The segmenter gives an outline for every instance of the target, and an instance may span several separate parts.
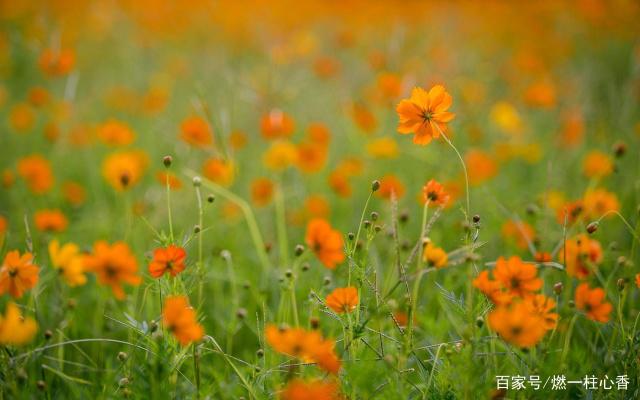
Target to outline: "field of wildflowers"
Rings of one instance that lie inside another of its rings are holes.
[[[285,400],[392,399],[634,399],[640,397],[640,3],[633,0],[430,2],[423,1],[0,0],[0,399],[281,399]]]

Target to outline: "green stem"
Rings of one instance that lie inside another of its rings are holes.
[[[437,124],[434,124],[437,128],[439,132],[452,149],[454,150],[462,166],[464,174],[465,180],[466,207],[466,211],[467,215],[466,216],[467,222],[469,222],[470,214],[470,203],[469,182],[468,175],[466,165],[463,158],[455,146]]]
[[[286,227],[286,220],[284,198],[283,191],[280,183],[276,188],[275,195],[275,205],[278,240],[280,249],[281,269],[289,266],[289,256],[288,252],[289,248]]]
[[[173,244],[174,241],[174,237],[172,219],[171,205],[170,196],[170,191],[171,193],[170,186],[169,173],[167,172],[165,173],[166,181],[166,190],[167,206],[168,218],[170,234],[170,239]]]

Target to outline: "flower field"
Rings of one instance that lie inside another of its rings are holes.
[[[0,0],[0,399],[280,399],[287,400],[406,399],[636,399],[640,393],[640,7],[632,0],[508,2],[349,1]]]

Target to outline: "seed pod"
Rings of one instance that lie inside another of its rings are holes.
[[[554,284],[553,289],[553,290],[556,295],[560,295],[563,291],[564,286],[562,282],[558,282]]]

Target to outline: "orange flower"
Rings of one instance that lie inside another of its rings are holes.
[[[340,232],[331,228],[330,224],[326,220],[317,218],[311,220],[307,226],[305,239],[306,243],[309,247],[313,251],[324,266],[330,269],[335,269],[337,264],[342,262],[345,258],[343,247],[343,238]]]
[[[489,276],[489,271],[485,270],[480,272],[480,273],[472,283],[474,287],[478,288],[485,295],[496,305],[505,305],[510,304],[513,298],[511,294],[504,291],[501,283],[495,280],[491,280]]]
[[[21,159],[18,163],[17,168],[18,173],[22,178],[26,180],[29,188],[34,194],[42,194],[48,192],[53,186],[54,182],[54,178],[50,163],[49,161],[40,155],[36,154]]]
[[[516,346],[524,348],[534,346],[542,339],[546,332],[545,326],[542,322],[540,317],[534,313],[528,305],[522,302],[518,302],[510,306],[500,306],[491,312],[488,317],[489,325],[502,339]]]
[[[318,331],[307,331],[301,328],[279,328],[273,325],[267,325],[265,332],[265,336],[268,343],[278,352],[301,359],[306,362],[313,362],[326,371],[335,374],[340,370],[341,363],[334,350],[335,342],[331,340],[324,339]]]
[[[39,60],[39,65],[41,69],[45,74],[53,77],[66,75],[72,70],[75,64],[75,54],[73,50],[69,49],[60,49],[56,51],[52,49],[45,49],[41,54]]]
[[[592,320],[605,323],[609,321],[609,315],[612,310],[612,305],[605,301],[605,291],[601,288],[590,289],[588,283],[582,283],[577,288],[575,294],[575,303],[577,308],[584,311],[588,318],[592,319]]]
[[[38,107],[45,105],[49,102],[51,97],[49,92],[44,88],[40,86],[33,86],[29,91],[27,95],[29,101],[33,106]]]
[[[529,244],[533,242],[535,236],[535,232],[533,228],[528,223],[521,221],[509,220],[504,223],[501,230],[503,236],[506,240],[510,240],[515,242],[516,246],[521,249],[527,249]]]
[[[559,262],[564,264],[568,275],[581,279],[587,278],[591,274],[591,269],[601,262],[603,257],[601,245],[597,240],[591,238],[586,234],[580,234],[574,238],[566,240],[564,247],[560,249],[558,256]],[[566,253],[566,262],[565,260]]]
[[[323,196],[319,195],[309,195],[304,202],[304,208],[306,215],[312,218],[325,218],[329,216],[330,212],[330,207],[328,202]]]
[[[297,155],[295,159],[297,167],[303,172],[308,173],[313,173],[322,170],[327,160],[327,149],[325,144],[319,144],[309,141],[300,143],[297,147]]]
[[[34,126],[36,120],[36,116],[31,106],[25,103],[20,103],[11,108],[9,118],[9,122],[12,129],[19,133],[26,133],[31,130]]]
[[[84,188],[78,183],[70,181],[66,181],[62,186],[63,195],[66,201],[72,205],[77,207],[84,203],[86,197],[86,193]]]
[[[559,224],[564,225],[566,219],[568,226],[574,223],[582,217],[584,213],[584,206],[582,200],[577,200],[575,201],[566,203],[562,206],[558,207],[556,211],[556,219]]]
[[[551,330],[555,328],[559,317],[557,313],[553,313],[552,311],[556,306],[556,302],[551,298],[547,297],[542,294],[538,294],[524,299],[524,304],[530,307],[530,311],[538,316],[542,320],[544,328],[547,330]]]
[[[111,246],[105,241],[99,241],[94,244],[92,253],[86,256],[84,261],[86,269],[97,274],[97,278],[98,282],[104,285],[110,286],[114,294],[117,299],[124,299],[125,293],[122,287],[122,283],[126,283],[130,285],[139,285],[142,281],[141,277],[137,274],[138,270],[138,266],[135,257],[131,252],[127,244],[123,242],[116,242]]]
[[[402,87],[402,82],[401,78],[397,75],[389,72],[385,72],[378,75],[376,82],[377,87],[380,93],[384,99],[391,100],[395,99],[401,95]]]
[[[135,134],[128,125],[122,122],[113,119],[104,123],[97,128],[97,136],[102,142],[109,146],[125,146],[131,144],[135,138]]]
[[[446,252],[441,248],[436,246],[429,240],[424,247],[423,256],[424,261],[426,261],[429,267],[442,268],[446,266],[448,261],[448,257]]]
[[[608,155],[599,151],[590,151],[585,158],[583,162],[583,173],[588,178],[603,178],[614,172],[614,164],[612,158]]]
[[[212,131],[207,121],[199,116],[192,116],[185,119],[181,124],[180,129],[181,131],[180,138],[187,143],[195,147],[205,147],[213,143]]]
[[[189,304],[187,297],[183,296],[173,296],[165,299],[162,315],[164,327],[175,336],[181,345],[185,346],[192,342],[199,341],[204,337],[204,329],[197,321],[195,310]]]
[[[102,164],[102,173],[107,182],[117,191],[123,191],[132,187],[140,181],[147,166],[148,162],[148,157],[143,151],[126,151],[113,153],[106,157]]]
[[[425,203],[428,199],[430,206],[439,206],[443,207],[450,201],[450,197],[443,187],[443,185],[432,179],[422,188],[423,194],[423,200]]]
[[[329,145],[331,135],[327,127],[323,124],[318,122],[314,122],[308,126],[306,136],[308,141],[317,145],[325,147]]]
[[[352,193],[352,189],[348,179],[346,175],[340,170],[336,169],[330,173],[328,179],[329,183],[329,187],[339,196],[345,198],[349,197]]]
[[[8,292],[13,298],[21,298],[25,291],[34,287],[38,281],[39,268],[32,263],[33,258],[32,254],[27,252],[21,255],[18,250],[8,251],[0,268],[0,295]]]
[[[583,200],[584,212],[585,217],[589,219],[597,219],[609,211],[620,211],[620,205],[617,197],[615,194],[604,189],[599,188],[587,191],[584,196]]]
[[[288,141],[277,141],[270,146],[264,154],[263,159],[264,165],[270,169],[276,171],[281,171],[297,163],[298,161],[298,148],[292,143]]]
[[[261,123],[261,133],[264,138],[268,140],[282,138],[288,138],[294,131],[294,121],[289,115],[280,110],[275,109],[262,116]]]
[[[452,98],[446,91],[442,85],[435,85],[428,92],[421,88],[414,88],[410,98],[402,100],[396,108],[400,121],[398,127],[398,131],[402,134],[409,134],[414,133],[413,142],[420,145],[425,145],[431,142],[431,139],[440,137],[440,132],[446,132],[448,128],[446,124],[455,118],[455,114],[447,111],[452,103]]]
[[[210,180],[222,186],[230,186],[234,180],[234,166],[233,162],[217,158],[210,158],[203,164],[203,175]]]
[[[569,147],[575,146],[581,142],[583,138],[585,129],[584,117],[579,110],[571,110],[566,112],[563,120],[560,135],[562,146]]]
[[[270,203],[272,199],[274,191],[274,185],[272,181],[267,178],[256,178],[251,184],[251,197],[254,204],[258,206],[264,206]]]
[[[176,276],[186,268],[185,261],[187,255],[185,249],[174,245],[170,245],[165,248],[156,248],[153,253],[153,258],[149,266],[149,271],[152,277],[159,278],[166,273],[169,273],[172,277]]]
[[[341,288],[337,288],[332,291],[325,299],[326,305],[337,313],[347,313],[355,310],[359,302],[358,291],[355,287],[349,287]]]
[[[398,144],[394,139],[387,137],[382,138],[374,139],[370,141],[367,145],[366,149],[368,154],[372,157],[379,159],[394,159],[398,157],[399,153]]]
[[[480,150],[469,150],[464,157],[467,168],[470,184],[476,186],[492,178],[497,174],[498,170],[497,164],[488,154]]]
[[[174,174],[170,172],[164,171],[158,171],[156,174],[156,181],[165,187],[168,183],[170,189],[174,190],[178,190],[182,188],[182,181]]]
[[[555,86],[549,82],[542,81],[531,85],[527,89],[524,95],[525,102],[530,106],[544,108],[550,108],[556,105],[556,93]]]
[[[354,103],[352,106],[352,116],[357,126],[363,131],[368,134],[372,133],[376,130],[377,124],[376,119],[374,115],[364,104],[358,103]]]
[[[247,135],[243,132],[239,131],[235,131],[230,133],[228,138],[229,142],[231,148],[235,150],[239,150],[243,148],[247,145],[248,140]]]
[[[19,308],[13,302],[9,302],[6,306],[5,314],[0,316],[0,344],[7,345],[17,345],[17,346],[25,344],[32,340],[37,330],[37,322],[32,318],[24,318],[21,314]]]
[[[528,296],[533,292],[538,290],[543,286],[543,281],[537,277],[537,270],[534,264],[523,263],[521,259],[517,256],[513,256],[507,260],[502,257],[498,258],[493,274],[495,278],[510,294],[524,298]]]
[[[387,200],[391,198],[393,192],[397,200],[404,196],[405,190],[404,186],[402,183],[395,175],[386,175],[380,179],[380,185],[379,189],[375,192],[377,196]]]
[[[640,288],[640,273],[639,273],[635,275],[635,282],[637,287]]]
[[[338,385],[334,382],[317,380],[305,382],[305,381],[299,379],[295,379],[290,381],[281,393],[279,397],[283,400],[338,400],[341,398]]]
[[[37,211],[34,216],[35,224],[38,230],[42,231],[51,232],[61,232],[65,230],[68,224],[68,221],[65,215],[58,209],[46,209]]]

